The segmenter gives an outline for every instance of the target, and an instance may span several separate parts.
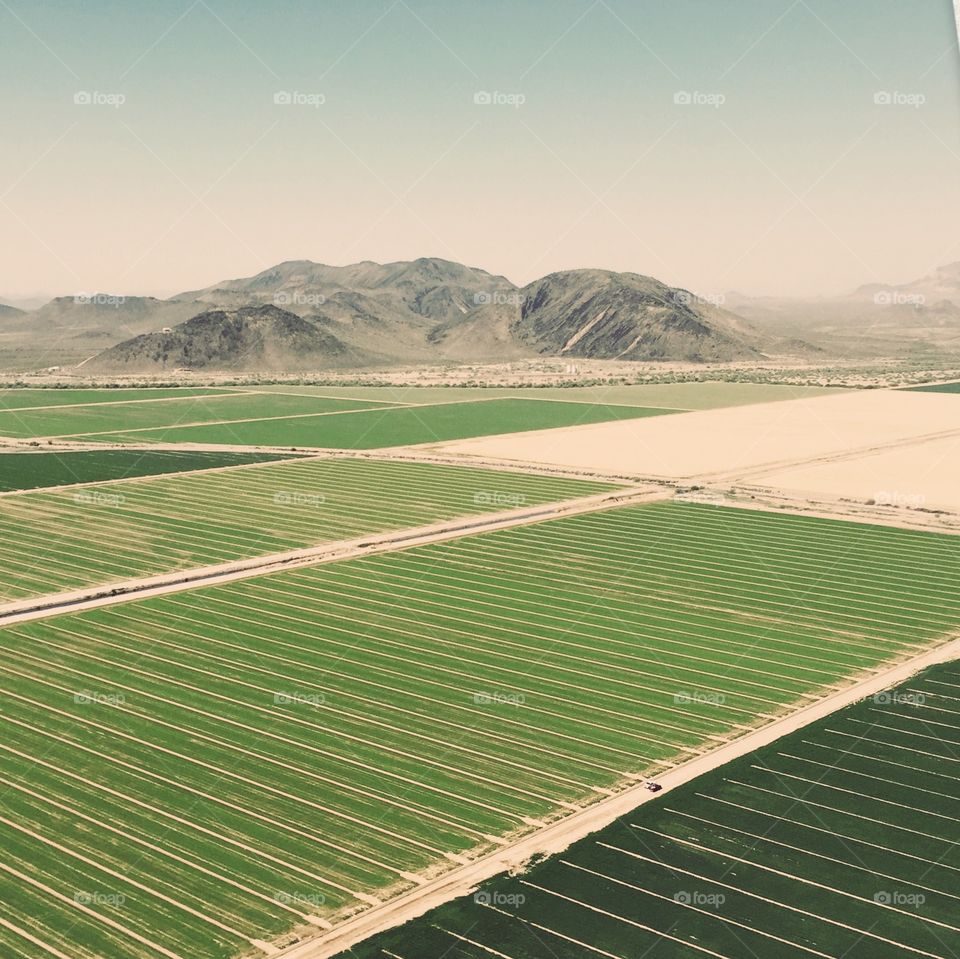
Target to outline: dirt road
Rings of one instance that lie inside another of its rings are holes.
[[[43,595],[0,605],[0,626],[137,599],[142,599],[203,586],[222,584],[249,577],[402,549],[589,512],[669,498],[673,492],[659,488],[633,486],[570,500],[495,513],[468,516],[420,527],[381,533],[237,561],[116,582],[69,592]]]

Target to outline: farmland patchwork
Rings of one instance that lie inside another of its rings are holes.
[[[610,793],[635,776],[661,771],[876,667],[938,641],[960,622],[960,596],[943,587],[956,579],[956,557],[942,537],[854,524],[667,502],[589,514],[5,627],[0,652],[0,772],[5,788],[0,827],[7,854],[0,871],[7,916],[15,928],[30,928],[52,947],[85,959],[153,955],[213,959],[322,926]],[[677,819],[668,840],[633,828],[639,840],[611,856],[626,865],[611,880],[572,875],[559,894],[582,900],[633,880],[631,853],[662,841],[673,857],[651,877],[651,902],[666,889],[713,892],[729,871],[700,861],[738,854],[735,839],[710,854],[683,844],[689,819]],[[790,757],[775,774],[748,780],[764,789],[804,791],[826,771]],[[550,889],[540,895],[561,906],[562,934],[591,938],[590,925]],[[779,901],[787,879],[760,870],[747,890]],[[949,840],[951,824],[941,817],[934,829],[907,810],[896,821],[918,832]],[[900,718],[905,744],[924,751],[929,730]],[[826,805],[854,805],[839,774]],[[458,954],[483,956],[505,944],[494,937]],[[874,915],[859,899],[849,905],[853,927]],[[554,936],[559,954],[577,955],[576,948]],[[759,822],[742,818],[736,827],[759,834]],[[690,814],[720,822],[723,810]]]

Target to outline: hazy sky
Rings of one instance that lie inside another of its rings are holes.
[[[482,267],[522,283],[554,270],[588,266],[641,272],[708,294],[737,289],[757,293],[839,292],[869,281],[906,282],[960,255],[960,66],[951,0],[298,0],[42,0],[0,0],[0,102],[5,136],[0,154],[0,293],[170,293],[256,272],[283,259],[307,258],[330,263],[440,256]]]

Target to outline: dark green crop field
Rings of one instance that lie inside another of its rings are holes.
[[[283,942],[403,889],[622,786],[632,776],[659,771],[889,661],[939,641],[960,623],[955,539],[897,529],[696,505],[661,503],[594,513],[10,625],[0,630],[0,844],[0,945],[26,930],[69,959],[227,959],[266,941]],[[736,937],[747,937],[756,955],[793,958],[802,930],[824,955],[891,956],[907,942],[940,956],[927,927],[952,944],[958,840],[951,755],[957,691],[939,686],[928,705],[865,706],[823,750],[796,742],[705,783],[706,801],[678,793],[607,834],[614,849],[591,845],[581,868],[558,863],[517,881],[523,903],[495,898],[492,909],[436,921],[386,953],[403,959],[576,956],[703,955],[702,942],[717,942],[713,955],[747,958]],[[408,525],[412,483],[376,474],[361,499],[392,522]],[[891,848],[904,853],[881,882],[857,867],[881,861]],[[441,468],[418,494],[436,516]],[[689,941],[658,944],[682,911]],[[925,885],[927,924],[918,924],[909,901]],[[463,476],[444,493],[462,509]],[[237,470],[233,475],[306,466],[293,463]],[[382,497],[394,484],[405,491],[407,506]],[[478,484],[477,509],[498,499]],[[96,556],[113,561],[115,549],[96,544]]]
[[[945,383],[913,387],[909,388],[914,391],[953,393],[960,393],[960,381]]]
[[[455,901],[395,931],[381,935],[342,955],[357,959],[482,959],[492,955],[523,959],[585,959],[592,956],[682,959],[710,956],[725,959],[832,957],[845,959],[898,959],[914,956],[954,959],[960,952],[960,663],[933,668],[897,689],[877,695],[642,806],[618,822],[521,876],[491,881],[472,897]]]
[[[232,466],[276,460],[283,457],[270,453],[218,451],[136,450],[105,450],[0,452],[0,492],[41,488],[80,483],[86,483]]]

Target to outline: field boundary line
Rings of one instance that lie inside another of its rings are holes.
[[[426,402],[399,400],[374,400],[388,404],[394,404],[398,406],[441,406],[462,403],[477,403],[498,400],[523,400],[527,399],[545,402],[576,403],[583,405],[632,408],[665,409],[674,412],[693,412],[698,410],[686,407],[671,407],[648,403],[636,404],[603,401],[596,398],[579,398],[548,396],[519,395],[525,392],[534,392],[536,388],[518,388],[508,395],[492,396],[472,396],[453,399],[442,399],[432,403]],[[325,394],[301,393],[284,390],[277,390],[259,386],[255,391],[270,393],[274,395],[321,396],[331,399],[360,399],[356,397],[342,397]],[[475,387],[480,391],[485,387]],[[506,386],[502,389],[512,389]]]
[[[951,426],[947,429],[871,442],[866,445],[814,453],[798,458],[784,458],[745,465],[732,469],[719,469],[670,474],[634,472],[626,475],[632,482],[661,483],[679,486],[728,484],[735,485],[747,483],[756,478],[761,480],[768,474],[786,470],[813,467],[887,452],[960,436],[960,428]],[[429,441],[421,444],[407,444],[410,450],[433,447],[440,453],[464,463],[472,462],[486,456],[507,463],[521,464],[530,468],[551,465],[542,461],[523,459],[518,456],[500,456],[473,452],[469,450],[452,451],[451,446],[512,438],[520,435],[520,430],[512,433],[465,437],[458,439]],[[645,419],[647,417],[635,417],[622,420],[609,420],[596,423],[584,423],[525,431],[532,434],[563,433],[611,424]],[[389,450],[405,448],[398,446],[385,448]]]
[[[260,417],[250,417],[233,420],[219,420],[188,422],[143,427],[117,428],[106,430],[60,434],[43,434],[22,439],[37,440],[50,439],[59,441],[74,438],[82,439],[86,437],[106,436],[113,435],[124,436],[136,433],[161,432],[159,431],[212,426],[227,426],[255,422],[266,422],[368,412],[385,411],[396,408],[392,406],[384,407],[382,404],[355,409],[333,410]],[[257,449],[247,445],[246,449]]]
[[[840,494],[827,494],[749,485],[712,488],[707,487],[698,495],[719,497],[715,503],[682,496],[675,498],[677,502],[704,503],[718,507],[784,515],[801,516],[866,526],[878,526],[944,536],[957,536],[960,532],[958,514],[943,510],[934,511],[900,510],[900,515],[878,512],[887,507],[868,504]],[[737,499],[738,496],[756,497],[748,501]]]
[[[373,936],[421,916],[436,907],[473,891],[480,884],[504,872],[520,869],[534,855],[555,855],[592,833],[602,829],[640,806],[732,761],[749,754],[869,696],[899,684],[925,668],[960,658],[960,638],[953,634],[934,647],[828,695],[811,704],[805,705],[751,732],[679,764],[658,776],[661,792],[650,793],[641,782],[521,838],[508,847],[501,848],[442,875],[427,884],[340,922],[331,931],[288,947],[278,954],[285,959],[329,959]]]
[[[302,458],[347,458],[406,461],[473,469],[479,468],[530,475],[541,475],[598,482],[612,482],[633,487],[637,485],[675,487],[678,483],[661,478],[650,478],[549,464],[530,463],[492,458],[487,460],[455,454],[448,454],[417,446],[404,446],[362,449],[292,445],[254,445],[181,442],[109,442],[81,439],[78,435],[61,437],[40,449],[45,452],[105,451],[149,451],[204,452],[221,453],[225,452],[294,454]],[[0,446],[12,446],[23,452],[36,450],[30,439],[0,436]],[[344,412],[368,412],[372,410],[357,410]],[[310,416],[327,414],[297,414]]]
[[[542,475],[598,482],[614,482],[633,486],[642,485],[646,487],[658,486],[670,489],[671,495],[676,483],[658,478],[642,478],[627,474],[609,473],[576,467],[492,458],[468,457],[461,454],[446,453],[423,444],[367,450],[344,451],[328,450],[329,455],[352,455],[358,458],[405,461],[457,467],[463,469],[478,468],[531,475]]]
[[[618,489],[588,496],[484,515],[473,515],[427,525],[326,543],[319,545],[147,577],[116,581],[109,584],[0,604],[0,626],[29,621],[49,616],[186,590],[201,585],[216,585],[275,572],[382,553],[553,519],[663,499],[669,494],[656,488],[637,487]]]
[[[236,391],[227,389],[211,388],[215,392],[197,393],[181,396],[147,397],[138,399],[116,400],[110,400],[102,402],[79,402],[23,407],[0,407],[0,413],[16,414],[22,412],[46,410],[58,410],[82,407],[107,407],[120,405],[175,401],[180,402],[191,399],[200,399],[234,395]],[[251,395],[257,395],[268,391],[259,390],[251,391]],[[0,398],[4,392],[11,392],[0,389]],[[190,386],[183,389],[195,389]],[[103,392],[110,392],[106,387]]]

